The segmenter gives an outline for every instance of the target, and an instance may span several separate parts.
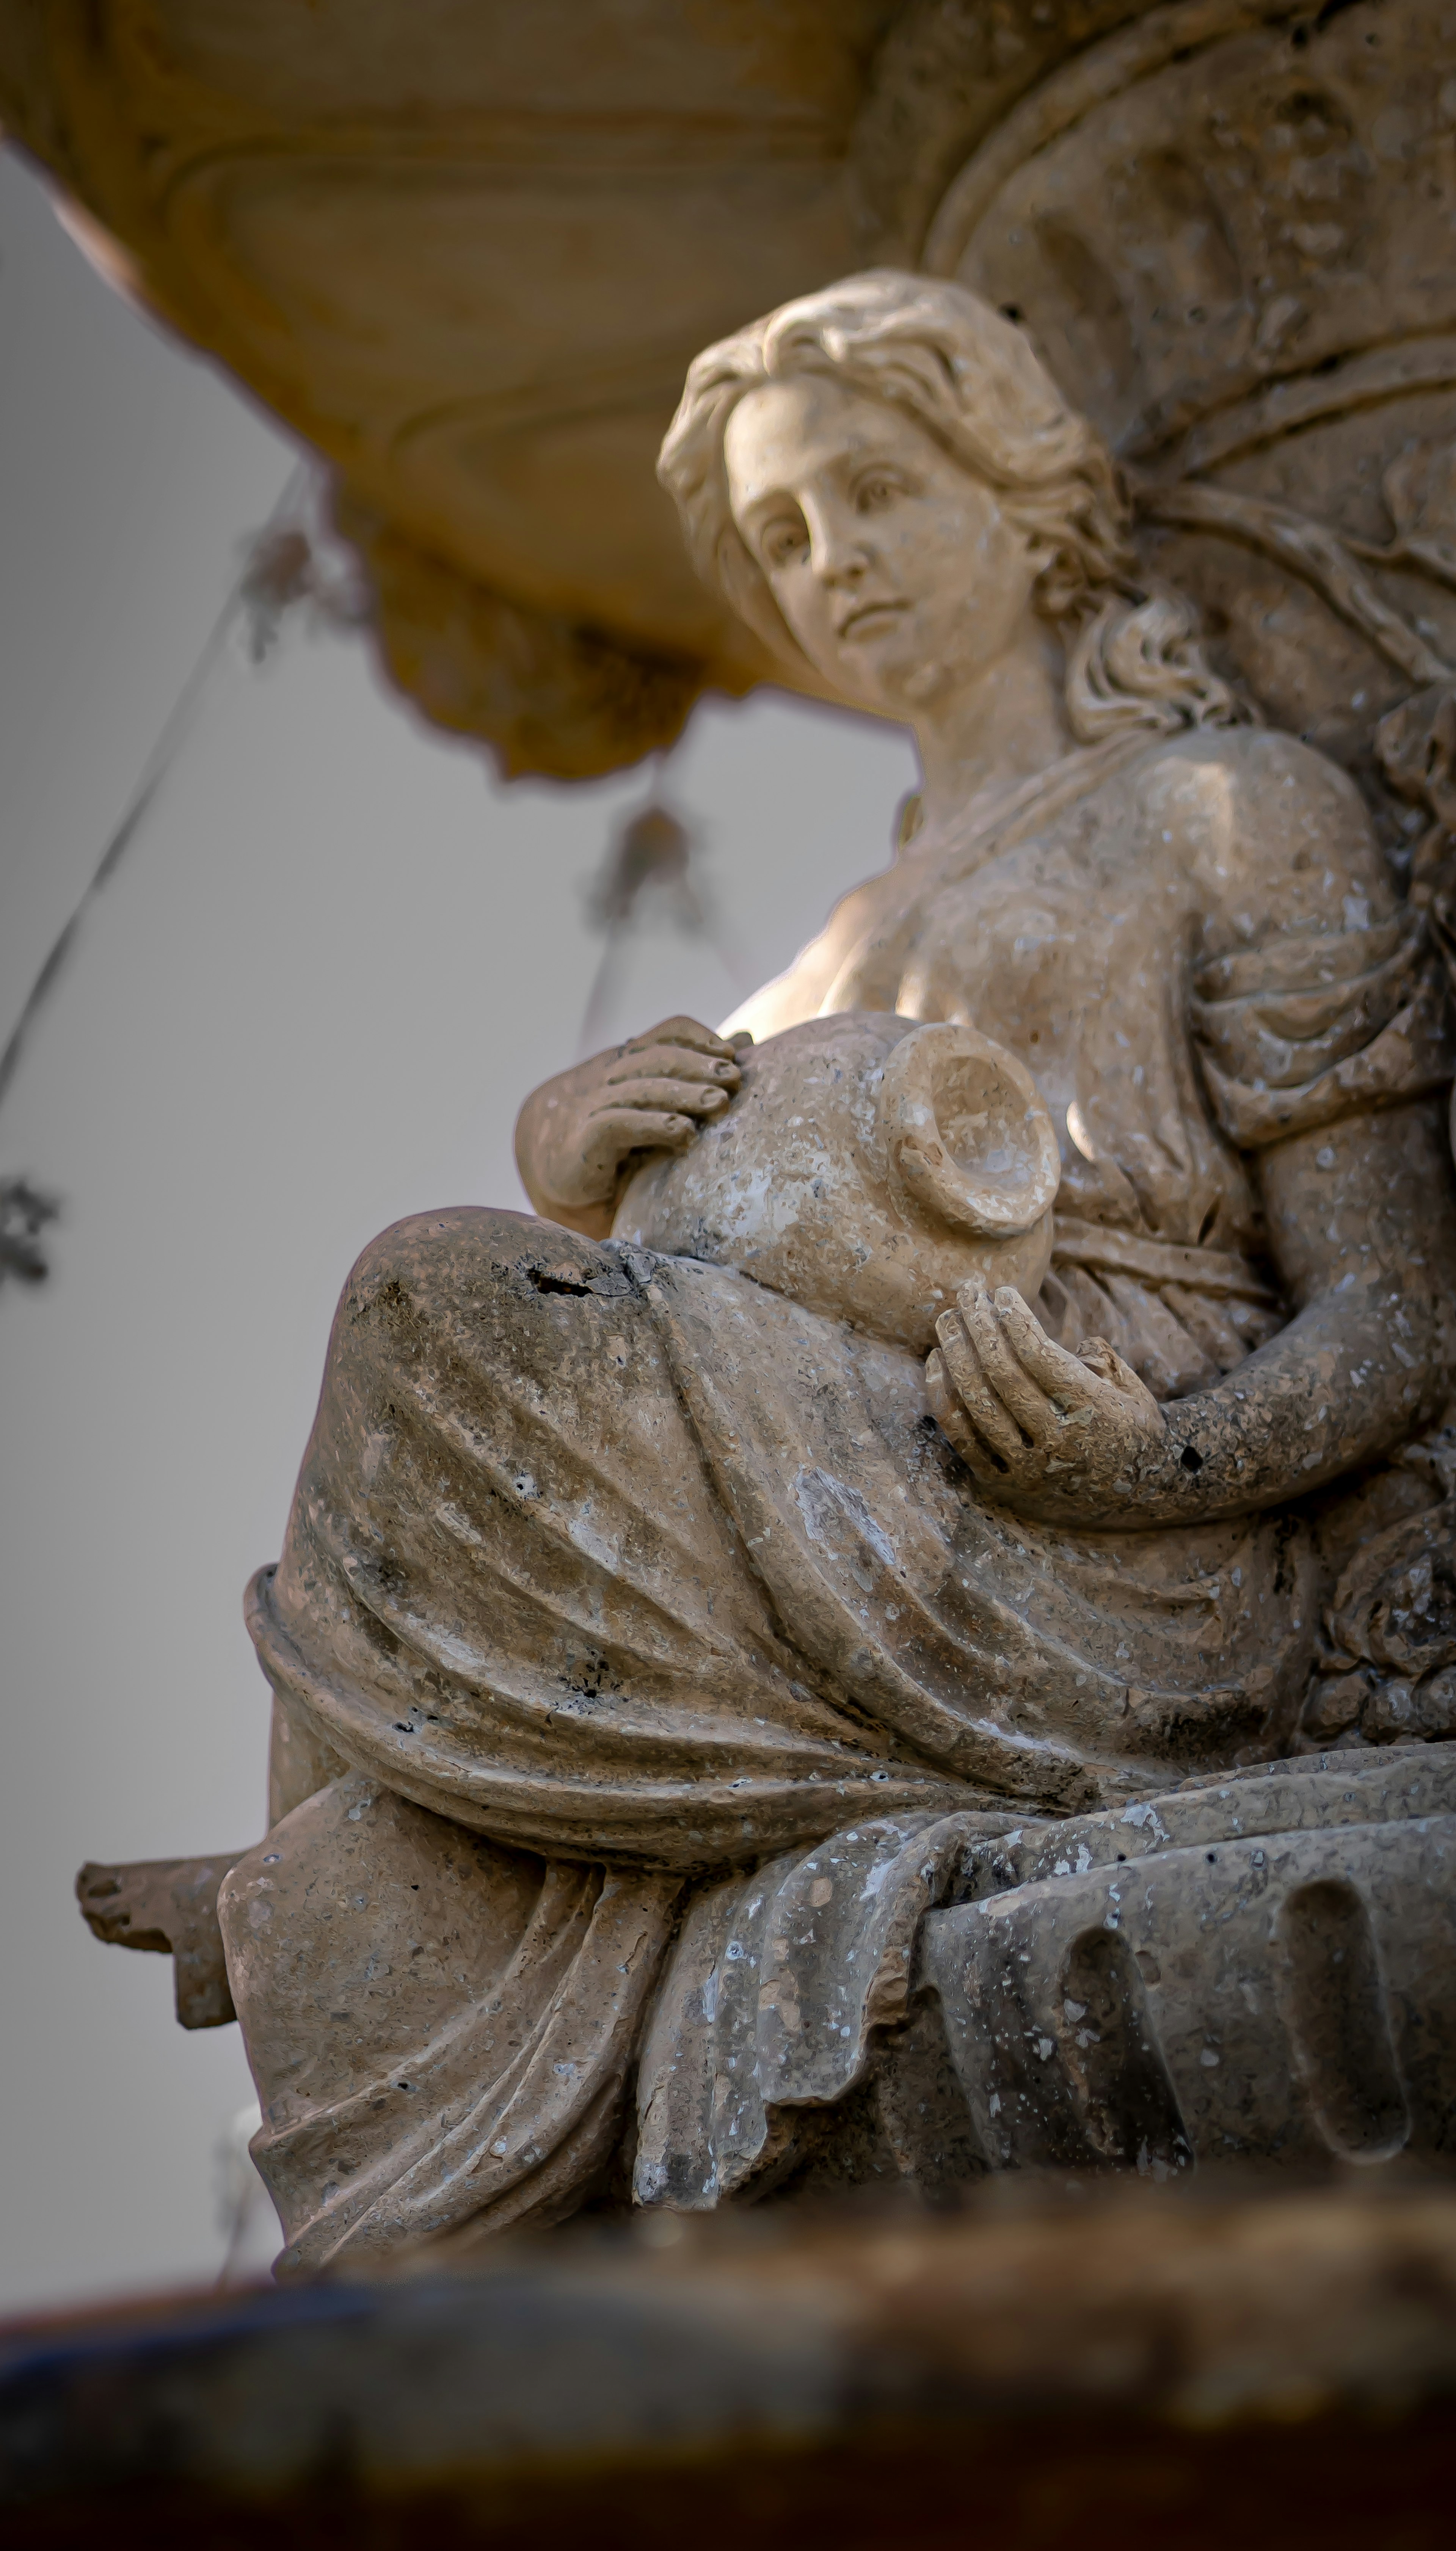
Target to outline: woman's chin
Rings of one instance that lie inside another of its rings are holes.
[[[923,648],[907,644],[903,628],[865,638],[841,653],[836,669],[838,684],[846,698],[884,715],[902,718],[910,714],[918,702],[928,699],[940,686],[943,671],[939,663],[927,661]]]

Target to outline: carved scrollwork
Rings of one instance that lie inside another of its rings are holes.
[[[1412,904],[1445,910],[1456,870],[1456,669],[1436,650],[1420,625],[1385,597],[1368,569],[1399,569],[1456,591],[1456,441],[1441,437],[1411,445],[1387,468],[1381,485],[1396,535],[1386,543],[1367,541],[1272,499],[1188,478],[1170,484],[1140,479],[1133,488],[1140,518],[1155,525],[1207,532],[1238,542],[1278,565],[1292,570],[1390,662],[1422,686],[1381,719],[1374,734],[1374,758],[1384,783],[1397,798],[1430,818],[1411,857],[1407,890]],[[1448,913],[1437,933],[1451,963],[1455,946]]]
[[[1303,1736],[1315,1746],[1357,1734],[1367,1745],[1450,1739],[1456,1732],[1456,1500],[1450,1496],[1452,1444],[1439,1437],[1435,1442],[1437,1476],[1449,1490],[1440,1503],[1391,1525],[1357,1552],[1336,1587],[1325,1621],[1331,1647],[1304,1708]]]
[[[1447,679],[1428,685],[1387,715],[1376,732],[1377,756],[1390,787],[1408,804],[1424,810],[1432,819],[1413,850],[1408,895],[1412,903],[1441,911],[1449,890],[1456,844],[1456,685]]]
[[[1404,564],[1452,583],[1450,570],[1438,570],[1422,548],[1413,550],[1401,540],[1385,549],[1359,542],[1292,507],[1267,498],[1190,479],[1170,484],[1140,481],[1135,490],[1138,510],[1145,520],[1165,526],[1210,532],[1237,540],[1282,566],[1291,568],[1321,595],[1331,609],[1361,632],[1381,654],[1419,683],[1434,684],[1456,676],[1418,629],[1386,601],[1361,564],[1365,560],[1388,565]]]

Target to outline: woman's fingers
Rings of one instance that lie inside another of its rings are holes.
[[[1041,1445],[1058,1430],[1059,1417],[1041,1383],[1022,1366],[1005,1332],[1005,1320],[1000,1305],[1006,1287],[994,1300],[983,1285],[974,1281],[961,1287],[957,1309],[979,1356],[986,1378],[1025,1437]]]
[[[1166,1421],[1160,1404],[1141,1377],[1100,1336],[1084,1340],[1079,1350],[1079,1361],[1100,1380],[1104,1391],[1115,1393],[1115,1402],[1124,1421],[1144,1436],[1156,1438],[1166,1432]]]
[[[1098,1402],[1097,1372],[1053,1342],[1013,1287],[998,1287],[991,1304],[999,1335],[1039,1392],[1063,1411],[1079,1409]]]
[[[697,1133],[700,1125],[696,1116],[677,1110],[607,1109],[589,1119],[588,1128],[590,1155],[613,1153],[619,1159],[634,1150],[682,1149]]]
[[[1092,1337],[1084,1340],[1074,1356],[1050,1340],[1017,1294],[1009,1288],[1000,1288],[995,1297],[1003,1331],[1022,1364],[1035,1376],[1057,1407],[1074,1417],[1080,1410],[1094,1409],[1105,1417],[1133,1415],[1145,1424],[1162,1424],[1158,1404],[1144,1382],[1104,1338]]]
[[[925,1367],[927,1394],[931,1410],[939,1426],[979,1482],[990,1493],[1001,1491],[1018,1480],[1014,1463],[992,1450],[974,1425],[959,1394],[951,1380],[940,1350],[933,1349]],[[1023,1464],[1027,1457],[1027,1448],[1019,1446],[1019,1458]]]
[[[977,1479],[989,1486],[1006,1476],[1006,1465],[992,1453],[976,1432],[949,1378],[940,1349],[932,1349],[924,1367],[927,1397],[934,1420]]]
[[[1140,1403],[1151,1398],[1146,1385],[1135,1372],[1106,1340],[1097,1335],[1083,1340],[1078,1350],[1078,1361],[1097,1378],[1111,1384],[1126,1398]]]
[[[699,1022],[685,1016],[678,1015],[662,1022],[630,1041],[623,1050],[626,1055],[640,1054],[659,1046],[681,1049],[707,1056],[732,1060],[736,1051],[733,1045]]]
[[[1128,1490],[1127,1471],[1145,1439],[1161,1431],[1163,1415],[1147,1386],[1102,1339],[1089,1339],[1075,1358],[1053,1344],[1017,1292],[1004,1286],[991,1295],[980,1280],[961,1287],[955,1311],[942,1314],[936,1325],[937,1347],[926,1362],[926,1387],[932,1414],[988,1494],[1034,1513],[1049,1499],[1076,1512],[1089,1503],[1094,1520],[1100,1503],[1110,1516]]]
[[[605,1114],[617,1114],[637,1109],[711,1116],[726,1110],[731,1093],[717,1084],[643,1075],[610,1084],[590,1111],[589,1121],[597,1124]]]
[[[732,1093],[741,1085],[742,1070],[735,1060],[660,1043],[629,1048],[621,1056],[612,1058],[603,1075],[603,1084],[610,1089],[642,1079],[664,1079],[713,1086]]]
[[[1025,1448],[1021,1431],[988,1382],[978,1351],[957,1311],[942,1312],[936,1323],[936,1335],[946,1374],[978,1433],[1006,1467],[1018,1461]]]

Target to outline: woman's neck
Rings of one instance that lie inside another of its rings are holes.
[[[1065,703],[1065,668],[1061,642],[1042,621],[1031,619],[1023,639],[968,684],[948,682],[942,694],[923,705],[913,721],[923,773],[924,834],[937,833],[957,822],[973,798],[999,791],[1048,767],[1076,745]]]

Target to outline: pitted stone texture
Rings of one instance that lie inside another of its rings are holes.
[[[1119,1818],[1090,1817],[1021,1848],[1037,1875],[994,1895],[930,1915],[924,1927],[919,1982],[940,1999],[953,2057],[987,2168],[1046,2165],[1133,2167],[1156,2175],[1237,2157],[1381,2162],[1404,2152],[1444,2163],[1456,2148],[1456,1817],[1451,1812],[1456,1757],[1444,1747],[1436,1760],[1382,1767],[1372,1778],[1322,1772],[1286,1782],[1262,1780],[1161,1799],[1114,1853]]]
[[[1053,1824],[1038,1820],[1001,1838],[978,1839],[967,1851],[957,1893],[964,1901],[1209,1842],[1456,1812],[1456,1744],[1384,1749],[1374,1760],[1357,1752],[1335,1752],[1236,1770],[1211,1782],[1196,1778],[1169,1793]]]
[[[843,896],[823,932],[721,1032],[679,1015],[557,1075],[521,1111],[517,1160],[538,1220],[463,1208],[415,1217],[367,1251],[343,1301],[281,1565],[257,1579],[250,1617],[280,1704],[274,1833],[223,1889],[236,1992],[267,2104],[310,2087],[309,2114],[270,2121],[301,2265],[571,2207],[626,2161],[607,2130],[634,2067],[662,2081],[643,2141],[654,2191],[753,2195],[780,2169],[932,2179],[1043,2160],[1168,2171],[1229,2155],[1445,2158],[1452,2092],[1451,1789],[1444,1755],[1413,1769],[1387,1741],[1456,1727],[1456,1453],[1442,1422],[1456,1373],[1456,1208],[1443,1104],[1454,1063],[1442,969],[1456,955],[1456,305],[1451,288],[1454,0],[1363,0],[1300,15],[1272,0],[1077,1],[1024,39],[1001,0],[973,0],[887,47],[871,86],[958,51],[966,72],[894,144],[927,156],[895,219],[943,195],[922,258],[852,273],[840,193],[809,256],[786,206],[799,163],[771,150],[729,223],[652,224],[675,292],[606,289],[627,157],[602,195],[601,403],[564,338],[552,386],[458,384],[395,449],[467,490],[476,550],[420,571],[430,521],[396,515],[384,465],[339,444],[396,660],[435,712],[493,736],[508,766],[586,769],[669,730],[705,664],[733,684],[762,672],[913,728],[925,783],[892,865]],[[928,1321],[944,1272],[893,1188],[963,1208],[996,1111],[905,1088],[868,1178],[787,1079],[747,1144],[785,1038],[860,1040],[889,1018],[895,1057],[987,1040],[1026,1075],[1057,1144],[1047,1269],[1033,1290],[983,1268]],[[674,72],[709,88],[759,134],[780,74],[853,118],[843,34],[815,4],[786,59],[755,4],[672,19]],[[452,160],[442,200],[422,159],[382,260],[323,259],[382,344],[474,185]],[[191,165],[150,69],[111,81],[120,165],[135,131],[175,203],[247,202],[260,172],[213,147]],[[407,49],[421,116],[468,109],[483,57],[423,5],[369,12],[370,73]],[[682,328],[734,328],[695,359],[660,460],[693,558],[652,598],[671,520],[642,475]],[[567,1872],[520,1935],[483,1921],[500,1854]],[[447,1876],[446,1932],[486,1943],[440,1984],[416,1932],[415,1861]],[[568,433],[573,504],[496,513],[529,435],[542,467]],[[919,1819],[1045,1817],[1058,1830],[921,1858]],[[147,190],[134,248],[183,326],[189,272]],[[337,2072],[318,2071],[315,2012],[329,1959],[358,1990]],[[545,61],[559,10],[473,13],[513,60]],[[551,187],[509,263],[524,310],[570,195]],[[361,62],[297,14],[283,57],[347,89]],[[684,1224],[610,1235],[632,1175],[677,1191]],[[757,1274],[709,1175],[752,1149]],[[369,1880],[350,1898],[350,1778],[371,1784]],[[248,314],[319,296],[295,254]],[[333,373],[327,315],[282,351]],[[470,362],[509,360],[464,295]],[[722,205],[718,159],[677,200]],[[435,643],[464,577],[479,605]],[[631,380],[650,311],[654,381]],[[1289,1751],[1304,1769],[1232,1776]],[[52,58],[28,8],[26,58]]]

